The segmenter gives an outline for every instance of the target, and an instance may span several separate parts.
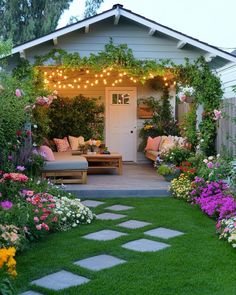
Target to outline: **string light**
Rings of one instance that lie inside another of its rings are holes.
[[[164,77],[164,81],[168,80],[167,79],[167,77]]]
[[[86,70],[87,75],[89,72],[89,70]]]

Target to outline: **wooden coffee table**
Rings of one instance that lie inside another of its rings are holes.
[[[116,169],[117,173],[120,175],[122,175],[123,166],[122,161],[122,155],[118,153],[113,153],[109,154],[80,154],[87,159],[88,163],[88,170],[93,170],[98,169],[96,170],[102,171],[110,169]],[[72,151],[72,155],[78,155],[79,152],[75,151]]]

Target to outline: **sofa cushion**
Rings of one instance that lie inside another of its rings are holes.
[[[159,135],[158,137],[152,138],[153,137],[148,137],[147,142],[147,144],[145,148],[145,151],[149,150],[153,150],[156,151],[160,148],[159,147],[161,141],[161,137]]]
[[[71,149],[68,141],[67,137],[65,137],[62,139],[54,138],[53,140],[55,143],[57,147],[57,151],[60,152],[65,152],[70,150]]]
[[[46,162],[47,161],[55,161],[55,158],[53,152],[51,148],[45,145],[43,145],[39,147],[39,151],[42,155]]]
[[[43,169],[44,171],[61,170],[87,170],[88,168],[88,163],[85,157],[82,156],[72,155],[71,152],[56,152],[54,153],[55,159],[55,161],[51,162],[45,162],[44,165]]]
[[[172,148],[175,147],[175,143],[173,139],[172,138],[172,137],[163,136],[162,139],[161,146],[160,144],[159,150],[162,151],[167,151]]]
[[[82,136],[77,137],[71,136],[67,137],[69,138],[69,142],[72,150],[78,150],[79,146],[80,145],[84,144],[84,137]]]

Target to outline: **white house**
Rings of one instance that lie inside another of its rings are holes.
[[[35,56],[45,54],[54,48],[60,48],[70,52],[77,52],[82,56],[88,56],[92,53],[96,54],[104,49],[105,44],[109,43],[111,37],[113,40],[114,44],[127,44],[133,51],[135,58],[143,60],[152,59],[157,61],[163,59],[169,59],[178,64],[183,63],[186,56],[191,61],[201,56],[205,57],[212,69],[217,69],[229,63],[236,64],[236,56],[170,28],[153,21],[124,8],[122,5],[116,4],[109,10],[60,29],[41,37],[17,46],[13,48],[12,55],[8,60],[13,67],[21,57],[33,62]],[[81,87],[77,84],[79,80],[72,77],[68,77],[70,84],[77,87],[59,87],[55,86],[61,96],[74,96],[81,93],[86,96],[101,97],[104,101],[106,110],[105,114],[106,126],[105,135],[106,145],[112,150],[118,151],[123,155],[123,159],[127,161],[138,161],[142,159],[142,153],[137,153],[138,139],[138,131],[143,121],[137,118],[137,99],[152,96],[160,99],[161,93],[151,88],[148,83],[144,85],[137,83],[129,79],[125,78],[117,84],[113,85],[112,81],[108,79],[106,83],[92,83],[94,87]],[[117,95],[126,95],[128,103],[117,104],[113,98]],[[82,79],[89,81],[94,78],[89,72]],[[175,92],[172,88],[172,104],[175,108]],[[45,71],[50,74],[51,69],[45,67]]]

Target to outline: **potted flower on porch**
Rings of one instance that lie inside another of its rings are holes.
[[[184,87],[180,86],[179,89],[178,93],[178,97],[181,102],[188,103],[192,103],[194,99],[194,92],[195,92],[193,87],[189,87],[189,86]]]
[[[162,164],[162,165],[158,167],[157,172],[158,174],[163,176],[164,177],[166,181],[170,181],[176,178],[180,175],[180,169],[175,166],[176,165],[170,164]]]

